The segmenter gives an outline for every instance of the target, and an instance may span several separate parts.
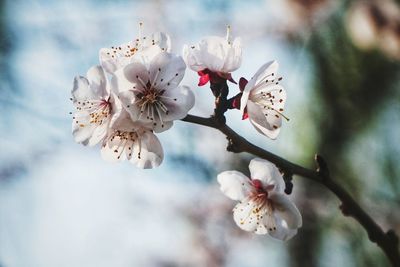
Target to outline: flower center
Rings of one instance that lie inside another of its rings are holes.
[[[94,124],[98,126],[102,125],[109,119],[111,112],[111,103],[107,100],[104,99],[100,100],[96,100],[88,101],[90,100],[76,102],[76,108],[78,112],[84,112],[83,115],[80,113],[76,114],[73,118],[75,123],[79,124],[80,127],[84,127],[90,124]]]

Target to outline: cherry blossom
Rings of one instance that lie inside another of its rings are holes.
[[[149,62],[133,62],[115,72],[112,79],[113,88],[117,93],[124,107],[129,113],[133,121],[139,121],[143,123],[150,123],[155,132],[161,132],[170,128],[175,120],[181,119],[185,117],[190,109],[194,106],[194,95],[189,87],[179,85],[185,73],[186,65],[181,57],[173,54],[161,51]]]
[[[143,36],[142,38],[140,33],[138,38],[134,40],[117,46],[113,46],[110,48],[104,48],[100,49],[99,56],[100,62],[103,67],[107,72],[112,73],[130,63],[133,57],[137,56],[138,52],[142,52],[142,57],[147,49],[154,46],[160,48],[161,51],[169,52],[171,47],[170,38],[167,34],[161,32],[157,32],[149,36]],[[150,58],[157,55],[151,52],[145,55]]]
[[[127,160],[133,164],[140,168],[147,169],[157,167],[162,163],[164,155],[163,156],[163,151],[160,141],[153,132],[151,128],[144,124],[138,123],[134,123],[131,119],[127,111],[121,108],[119,111],[113,118],[110,124],[110,128],[101,150],[101,154],[104,159],[111,162],[117,162]]]
[[[291,238],[297,233],[297,229],[302,226],[302,218],[300,213],[296,207],[284,193],[285,183],[281,175],[275,165],[265,160],[255,158],[250,162],[249,166],[251,177],[250,179],[240,172],[236,171],[226,171],[219,174],[217,178],[222,192],[231,199],[240,201],[233,210],[233,217],[235,222],[241,229],[259,234],[268,234],[273,238],[285,241]]]
[[[196,45],[185,45],[183,49],[183,56],[187,64],[190,68],[198,73],[200,77],[198,86],[204,86],[209,81],[214,82],[218,82],[221,80],[229,80],[234,82],[231,76],[231,73],[240,67],[242,58],[242,53],[241,38],[236,38],[232,41],[230,33],[230,28],[228,25],[226,38],[215,36],[207,37],[200,41],[200,43]]]
[[[282,77],[277,77],[278,64],[276,61],[272,61],[263,65],[249,81],[242,78],[239,83],[241,90],[243,91],[240,104],[240,108],[243,115],[243,119],[249,118],[252,125],[262,134],[274,140],[278,136],[282,122],[282,117],[289,120],[283,113],[286,99],[286,91],[279,83],[282,79]]]
[[[71,99],[76,109],[73,118],[72,130],[75,141],[82,144],[92,146],[98,143],[104,139],[107,133],[107,129],[111,119],[114,103],[113,98],[111,95],[109,85],[106,78],[104,70],[101,66],[94,66],[88,70],[86,78],[81,76],[75,77],[72,92],[72,97]]]

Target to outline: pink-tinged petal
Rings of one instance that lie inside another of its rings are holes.
[[[210,77],[208,73],[206,74],[204,74],[200,75],[199,79],[198,86],[203,86],[207,84],[210,80]]]
[[[276,139],[279,134],[280,130],[281,122],[281,118],[277,118],[278,120],[273,119],[269,121],[263,112],[263,108],[258,105],[250,101],[247,104],[247,111],[249,119],[252,124],[256,129],[257,131],[266,136],[272,139]]]
[[[154,87],[162,90],[166,87],[177,87],[183,78],[185,72],[186,66],[182,58],[182,57],[169,53],[161,52],[151,61],[149,69],[150,73],[150,84]]]
[[[240,201],[247,197],[250,193],[252,188],[250,181],[250,179],[241,173],[237,171],[226,171],[221,173],[216,177],[220,185],[220,189],[225,195],[234,200],[238,200]]]
[[[168,108],[168,114],[163,114],[163,120],[167,121],[178,120],[184,118],[193,107],[195,103],[195,97],[193,91],[187,86],[177,86],[179,87],[169,89],[165,91],[161,97],[163,104]]]
[[[254,232],[257,228],[257,223],[259,220],[256,213],[254,212],[253,212],[257,207],[254,202],[247,200],[249,199],[244,199],[244,201],[240,203],[237,204],[233,210],[233,216],[234,220],[238,227],[245,231]]]
[[[244,120],[248,119],[249,115],[248,117],[247,106],[244,110],[242,117],[242,120]]]
[[[302,226],[302,217],[299,211],[292,201],[284,194],[275,192],[272,192],[269,194],[269,198],[273,203],[275,209],[274,211],[277,217],[281,218],[282,220],[286,222],[287,227],[291,229],[296,229]]]
[[[287,226],[286,222],[278,217],[275,218],[276,224],[276,230],[272,231],[269,231],[269,235],[275,239],[282,241],[287,241],[292,238],[297,234],[297,229],[291,229]]]
[[[273,192],[283,193],[285,188],[285,184],[282,176],[279,171],[277,167],[269,161],[257,158],[255,158],[250,161],[249,168],[251,175],[252,180],[256,179],[261,181],[265,190],[270,191],[271,189],[270,185],[274,185]]]

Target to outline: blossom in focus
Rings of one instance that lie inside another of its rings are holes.
[[[161,32],[157,32],[149,36],[139,37],[135,40],[129,42],[118,46],[113,46],[110,48],[104,48],[100,49],[99,56],[100,62],[103,67],[107,72],[112,73],[130,63],[133,57],[137,56],[140,51],[143,55],[146,49],[150,48],[154,46],[159,47],[161,51],[169,52],[171,47],[170,37],[166,34]],[[145,55],[151,58],[151,56],[155,54],[150,52]]]
[[[100,142],[105,138],[112,114],[114,102],[110,92],[110,88],[103,69],[101,66],[94,66],[88,70],[86,78],[81,76],[75,77],[72,92],[72,100],[76,110],[73,117],[72,132],[76,142],[92,146]]]
[[[262,134],[274,140],[278,136],[282,122],[282,117],[288,120],[288,118],[283,114],[285,101],[286,101],[286,93],[284,88],[279,83],[282,79],[281,77],[277,77],[278,64],[276,61],[272,61],[263,65],[249,81],[242,78],[239,83],[241,90],[243,91],[240,103],[240,108],[243,115],[243,119],[248,118],[254,127]]]
[[[226,171],[219,174],[217,178],[222,192],[231,199],[240,201],[233,210],[233,217],[235,222],[241,229],[258,234],[268,234],[273,238],[285,241],[291,238],[297,233],[297,229],[302,226],[302,218],[300,213],[297,208],[284,193],[285,183],[281,175],[275,165],[265,160],[256,158],[251,161],[249,165],[251,179],[240,172],[236,171]]]
[[[142,123],[149,123],[155,132],[161,132],[170,128],[175,120],[181,119],[185,117],[190,109],[194,106],[194,95],[189,87],[179,85],[184,75],[186,66],[182,58],[173,54],[161,51],[149,62],[133,62],[115,72],[112,79],[112,86],[121,101],[123,106],[129,113],[133,121],[138,121]]]
[[[228,26],[226,38],[214,36],[207,37],[201,40],[199,44],[190,46],[186,44],[183,49],[183,56],[187,64],[190,68],[198,73],[200,77],[198,86],[204,86],[208,81],[217,82],[220,80],[229,80],[234,82],[231,76],[231,73],[240,67],[242,59],[242,47],[240,38],[235,38],[233,41],[230,35],[230,29]]]
[[[157,167],[162,163],[164,155],[163,156],[163,151],[160,141],[149,127],[144,124],[134,123],[131,119],[127,111],[121,108],[116,116],[114,116],[110,124],[110,128],[101,150],[101,154],[104,159],[111,162],[116,162],[126,160],[140,168],[147,169]]]

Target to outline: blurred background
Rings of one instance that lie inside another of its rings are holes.
[[[72,105],[69,100],[73,76],[85,74],[88,68],[98,63],[98,50],[102,47],[109,47],[137,38],[139,21],[144,21],[144,32],[165,31],[171,35],[174,52],[180,53],[184,43],[195,43],[207,35],[225,35],[226,25],[231,25],[233,34],[242,37],[244,46],[242,67],[232,74],[237,81],[241,77],[250,78],[261,65],[273,59],[280,61],[280,73],[288,93],[286,113],[291,122],[284,123],[279,139],[272,141],[258,134],[247,121],[241,121],[239,111],[230,111],[227,115],[229,124],[252,142],[297,163],[313,168],[313,155],[318,152],[325,157],[335,178],[349,190],[371,216],[385,229],[393,228],[400,234],[400,93],[399,89],[400,53],[400,0],[359,1],[312,0],[240,1],[205,0],[201,1],[126,1],[86,0],[82,1],[12,0],[0,3],[0,267],[134,267],[139,266],[182,267],[222,266],[237,267],[280,266],[390,266],[379,247],[369,242],[366,233],[353,219],[343,217],[338,209],[339,201],[324,188],[298,177],[294,178],[293,199],[303,215],[303,226],[296,237],[286,243],[244,232],[234,225],[231,213],[234,203],[220,193],[216,179],[218,172],[233,169],[248,173],[249,154],[228,154],[224,136],[214,130],[177,121],[172,129],[159,135],[166,155],[162,166],[153,170],[141,170],[128,163],[113,164],[102,161],[98,147],[90,148],[74,143],[71,133]],[[196,105],[191,114],[207,116],[213,111],[213,100],[207,87],[197,88],[197,74],[188,69],[183,83],[191,86],[196,95]],[[237,94],[238,88],[231,83],[231,95]]]

